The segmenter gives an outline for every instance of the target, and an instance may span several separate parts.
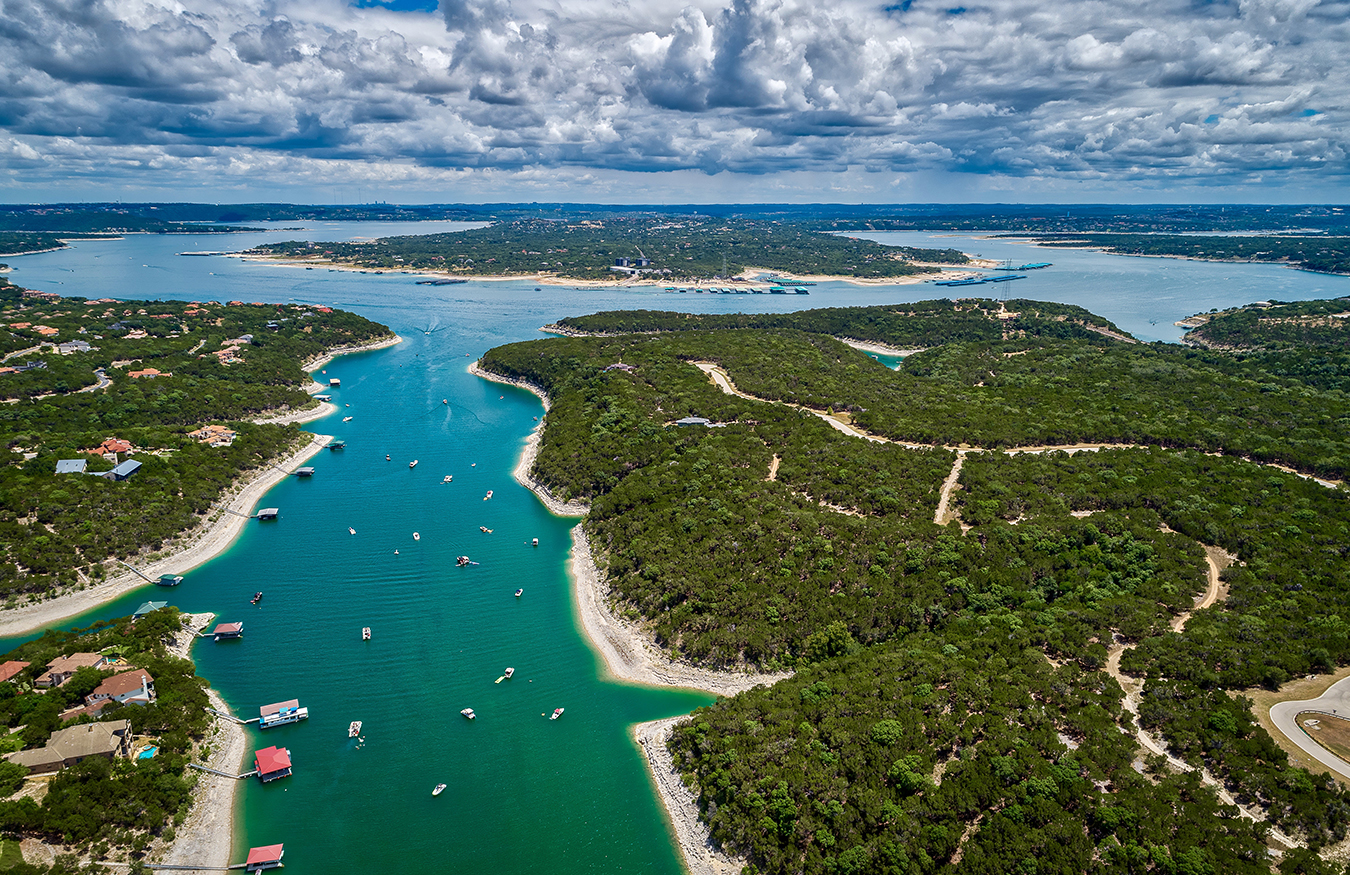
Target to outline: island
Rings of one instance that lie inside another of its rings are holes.
[[[521,477],[561,506],[587,514],[576,532],[578,602],[609,621],[614,649],[666,659],[668,682],[696,685],[699,671],[739,679],[719,702],[640,736],[693,870],[774,873],[1123,871],[1202,872],[1339,872],[1324,855],[1347,838],[1350,797],[1335,777],[1277,732],[1253,698],[1288,696],[1292,680],[1330,675],[1350,662],[1349,509],[1341,483],[1350,467],[1343,333],[1319,325],[1350,307],[1344,298],[1323,306],[1262,302],[1258,330],[1245,310],[1212,315],[1203,330],[1225,348],[1141,343],[1100,317],[1066,305],[965,299],[782,315],[711,316],[627,311],[561,320],[566,336],[496,347],[481,358],[481,373],[543,394],[548,412]],[[854,346],[907,351],[895,370]]]

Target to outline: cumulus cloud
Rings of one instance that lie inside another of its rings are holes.
[[[475,169],[584,179],[588,173],[688,171],[772,176],[839,172],[992,174],[1050,180],[1211,180],[1225,185],[1331,177],[1346,186],[1347,93],[1350,89],[1350,4],[1342,0],[1247,0],[1190,7],[1154,0],[1140,2],[995,0],[960,7],[924,0],[895,4],[802,0],[442,0],[436,13],[365,9],[327,0],[237,0],[0,0],[0,172],[79,176],[104,153],[110,173],[232,173],[244,165],[266,174],[297,161],[333,162],[353,168],[398,166],[400,179]]]

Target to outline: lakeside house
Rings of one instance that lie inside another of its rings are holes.
[[[260,779],[265,783],[280,778],[292,775],[292,765],[289,750],[273,746],[255,752],[254,765]]]
[[[35,679],[35,686],[42,688],[50,688],[62,686],[81,668],[87,667],[96,669],[104,667],[107,663],[106,656],[96,653],[74,653],[67,656],[58,657],[47,664],[46,670]]]
[[[107,678],[86,697],[86,704],[90,706],[116,702],[127,704],[145,705],[153,703],[157,697],[153,686],[154,678],[144,669],[131,669]]]
[[[103,456],[108,454],[127,453],[132,452],[133,448],[131,442],[113,437],[104,440],[101,444],[94,448],[83,451],[88,454]]]
[[[123,719],[75,726],[53,732],[45,747],[13,753],[5,757],[8,761],[28,768],[30,774],[52,773],[74,765],[89,757],[103,757],[110,760],[120,757],[129,759],[132,734],[130,721]]]
[[[30,666],[30,663],[21,661],[11,660],[0,664],[0,682],[7,682],[12,680],[24,669]]]
[[[134,460],[126,460],[117,465],[111,470],[100,475],[108,479],[118,481],[124,481],[137,472],[142,466],[141,462]]]
[[[231,446],[238,433],[223,425],[213,424],[204,426],[188,433],[187,436],[196,440],[214,447],[226,447]]]
[[[136,610],[132,615],[133,622],[155,611],[168,607],[168,602],[147,601],[140,606]]]

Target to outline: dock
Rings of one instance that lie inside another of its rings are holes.
[[[259,775],[256,769],[237,775],[233,775],[226,772],[214,769],[194,763],[188,763],[189,767],[211,774],[222,777],[237,780]]]
[[[217,717],[233,722],[240,725],[248,725],[258,722],[259,718],[255,718],[246,720],[224,712],[218,711],[212,708],[206,708],[207,712],[212,714]]]

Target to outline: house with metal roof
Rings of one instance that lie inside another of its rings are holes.
[[[84,459],[63,459],[56,462],[55,474],[82,474],[86,473],[88,460]]]
[[[149,614],[169,606],[167,602],[148,601],[139,606],[132,615],[133,621]]]
[[[137,472],[142,466],[141,462],[129,459],[119,464],[110,471],[106,472],[101,475],[106,478],[117,481],[124,481]]]

